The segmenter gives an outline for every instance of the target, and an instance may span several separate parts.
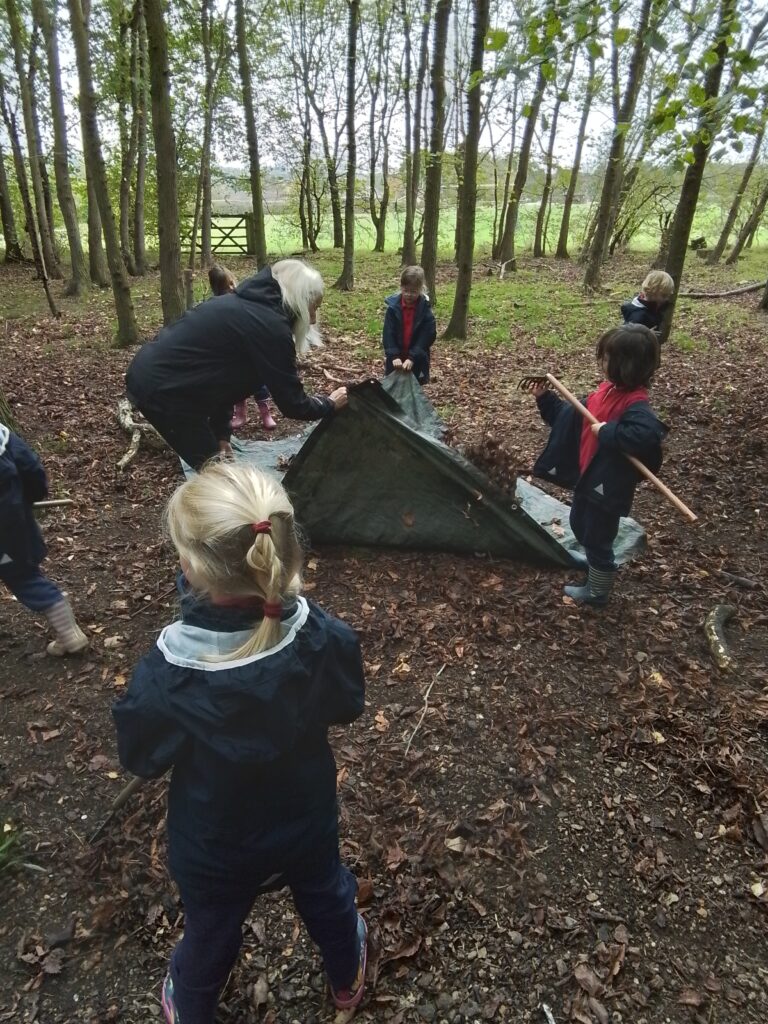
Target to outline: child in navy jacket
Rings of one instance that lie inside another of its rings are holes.
[[[139,662],[124,698],[113,706],[120,759],[126,770],[145,778],[159,777],[172,767],[168,804],[168,848],[171,874],[178,885],[185,908],[185,934],[174,950],[161,997],[168,1024],[212,1024],[220,993],[241,947],[243,924],[258,894],[287,886],[310,935],[320,948],[336,1007],[354,1007],[363,996],[367,941],[366,925],[355,909],[356,882],[339,857],[335,762],[327,735],[329,725],[353,722],[364,708],[364,677],[359,641],[350,627],[299,596],[302,553],[295,531],[292,506],[281,484],[247,464],[213,463],[174,492],[167,509],[167,525],[189,588],[182,599],[182,619],[163,629],[154,649]]]
[[[37,455],[19,436],[0,423],[0,578],[22,604],[32,611],[44,614],[57,637],[47,645],[48,654],[59,656],[82,652],[88,645],[88,640],[76,622],[71,606],[58,587],[40,571],[40,564],[46,556],[46,547],[33,513],[32,503],[46,499],[48,491],[46,474]]]
[[[425,277],[423,269],[419,266],[405,267],[401,275],[401,291],[386,298],[385,303],[386,307],[382,341],[385,354],[385,374],[390,374],[393,370],[412,371],[421,385],[429,383],[430,367],[430,350],[436,336],[436,321],[425,292]]]
[[[569,524],[587,554],[588,578],[583,586],[565,586],[565,594],[577,602],[600,606],[607,604],[617,571],[612,549],[621,516],[629,515],[639,475],[624,453],[640,459],[655,474],[662,464],[661,443],[667,430],[650,409],[647,390],[659,362],[659,344],[654,332],[642,325],[630,325],[608,331],[598,340],[596,354],[606,379],[584,402],[599,423],[590,425],[571,404],[563,401],[542,386],[533,390],[540,413],[552,429],[547,447],[534,466],[534,475],[575,490]]]
[[[659,270],[654,270],[649,273],[643,281],[641,287],[641,292],[621,305],[621,312],[624,323],[643,325],[655,331],[659,331],[662,325],[666,309],[675,293],[674,279],[666,272]]]

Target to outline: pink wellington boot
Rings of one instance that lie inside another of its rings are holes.
[[[276,429],[276,423],[271,414],[268,400],[263,400],[258,402],[258,406],[263,428],[269,431]]]
[[[236,403],[234,407],[231,422],[232,429],[237,429],[245,425],[247,421],[247,403],[244,399],[244,401]]]

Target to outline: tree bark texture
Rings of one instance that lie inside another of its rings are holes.
[[[347,93],[346,97],[347,155],[344,238],[344,254],[342,271],[333,288],[350,292],[354,287],[355,214],[356,146],[355,105],[355,86],[358,24],[360,16],[360,0],[348,0]]]
[[[540,67],[522,137],[516,172],[504,221],[504,225],[499,250],[499,261],[509,264],[509,269],[515,270],[515,239],[520,200],[527,180],[531,149],[540,109],[546,86],[546,79]]]
[[[69,150],[58,47],[56,0],[49,9],[48,0],[33,0],[33,9],[41,29],[46,48],[54,139],[53,161],[57,195],[67,235],[71,265],[71,277],[66,289],[68,295],[77,295],[88,290],[91,282],[80,233],[78,213],[74,197],[69,169]]]
[[[436,304],[436,269],[442,174],[442,159],[444,143],[446,86],[445,81],[445,71],[448,31],[452,0],[438,0],[435,12],[432,62],[430,77],[430,85],[432,92],[432,113],[428,156],[426,161],[423,235],[421,263],[425,273],[426,284],[432,304]]]
[[[133,245],[134,269],[137,276],[144,276],[146,269],[145,235],[144,222],[144,206],[147,160],[147,114],[149,103],[148,45],[143,7],[142,3],[138,2],[136,8],[136,16],[134,32],[137,43],[137,55],[136,74],[132,81],[132,105],[136,115],[137,147],[133,215]]]
[[[636,28],[636,36],[628,70],[625,91],[618,110],[599,202],[595,220],[595,230],[592,237],[586,262],[584,288],[595,291],[600,285],[602,265],[605,259],[613,222],[612,211],[620,189],[626,137],[636,106],[649,48],[648,30],[654,5],[661,0],[642,0]]]
[[[52,227],[49,222],[36,144],[37,132],[33,114],[31,93],[28,79],[24,64],[23,28],[16,0],[5,0],[6,9],[21,102],[28,155],[29,176],[32,184],[32,192],[42,258],[46,269],[46,276],[61,277],[53,245]]]
[[[124,346],[134,344],[139,340],[128,278],[120,249],[120,240],[110,200],[106,169],[104,162],[97,116],[95,93],[91,73],[87,28],[80,0],[68,0],[70,23],[76,58],[80,91],[80,104],[83,127],[84,157],[90,165],[92,184],[102,223],[107,257],[118,322],[117,339],[119,345]]]
[[[257,131],[254,110],[253,93],[250,66],[248,55],[245,0],[236,0],[235,5],[236,33],[237,45],[249,159],[250,183],[252,203],[257,267],[260,269],[268,263],[265,227],[263,193]],[[307,233],[306,228],[302,226],[303,242]]]
[[[171,114],[168,48],[162,0],[143,0],[148,42],[152,121],[157,167],[158,228],[162,310],[164,323],[168,324],[179,318],[184,311],[184,298],[181,271],[181,250],[177,182],[177,156],[175,136]]]
[[[5,159],[2,147],[0,144],[0,220],[2,225],[5,247],[4,263],[16,263],[24,261],[24,256],[19,241],[14,212],[9,189],[9,184],[5,168]]]
[[[422,134],[422,116],[429,52],[429,34],[432,17],[432,0],[425,0],[423,14],[412,121],[406,124],[406,131],[410,133],[410,173],[406,175],[406,213],[404,227],[402,261],[403,265],[413,265],[417,262],[415,222],[422,158],[421,146]],[[403,20],[406,36],[410,39],[410,30],[412,22]],[[409,82],[408,91],[408,103],[412,87]]]
[[[464,154],[461,228],[457,254],[458,273],[454,303],[450,320],[444,336],[448,338],[466,338],[474,256],[478,155],[482,116],[482,82],[485,39],[489,28],[490,0],[474,0],[475,17],[470,60],[468,91],[466,97],[466,134],[464,144]]]
[[[671,301],[666,308],[660,334],[660,342],[666,341],[669,335],[686,256],[689,239],[707,159],[713,142],[722,123],[723,112],[716,106],[729,47],[728,40],[734,27],[736,0],[720,0],[718,23],[713,49],[717,56],[717,61],[708,67],[704,79],[704,101],[699,118],[697,137],[692,149],[693,161],[687,167],[671,230],[666,270],[674,279],[675,291]]]

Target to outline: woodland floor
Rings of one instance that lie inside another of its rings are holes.
[[[689,306],[681,315],[696,346],[667,345],[653,401],[671,428],[663,477],[701,517],[690,527],[654,493],[641,487],[633,511],[649,533],[649,552],[624,570],[612,604],[601,614],[566,603],[560,589],[573,575],[497,560],[375,550],[315,549],[307,561],[307,591],[361,634],[368,674],[368,706],[361,720],[336,735],[345,855],[360,880],[360,901],[373,927],[372,986],[358,1020],[455,1022],[489,1020],[547,1024],[546,1004],[555,1020],[619,1024],[763,1022],[768,1018],[768,606],[768,446],[768,320],[751,295]],[[138,659],[173,615],[174,562],[159,530],[160,509],[181,475],[173,455],[144,450],[121,476],[114,466],[128,445],[113,416],[129,354],[107,347],[106,303],[55,322],[33,314],[5,321],[0,343],[3,387],[18,420],[46,463],[54,496],[73,496],[76,506],[45,516],[49,572],[68,589],[93,644],[86,658],[57,662],[44,656],[44,625],[0,594],[0,814],[17,835],[22,865],[0,873],[0,1022],[145,1024],[160,1019],[158,990],[183,919],[164,858],[164,782],[147,785],[93,848],[86,840],[125,781],[117,761],[109,710]],[[549,368],[575,386],[596,382],[591,343],[562,350],[541,347],[527,325],[509,346],[437,345],[430,396],[451,422],[453,443],[470,447],[502,479],[530,467],[546,436],[530,399],[513,390],[521,374]],[[248,925],[243,955],[221,1003],[221,1023],[331,1021],[317,958],[284,896],[258,902]],[[309,389],[323,390],[380,369],[353,337],[340,336],[303,371]],[[738,606],[730,638],[738,669],[726,676],[714,668],[701,626],[707,612],[723,601]],[[0,287],[16,301],[27,272],[3,270]],[[545,280],[566,286],[577,270],[548,263]],[[750,589],[720,574],[720,570],[755,582]],[[639,280],[644,268],[628,264],[623,273]]]

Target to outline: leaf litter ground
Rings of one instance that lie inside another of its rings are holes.
[[[309,553],[306,573],[308,594],[354,625],[362,637],[369,680],[366,715],[336,736],[344,854],[360,880],[360,902],[372,923],[371,992],[357,1019],[397,1022],[494,1020],[546,1022],[546,1005],[558,1022],[759,1022],[768,1017],[768,689],[766,685],[766,384],[765,320],[755,313],[754,328],[735,339],[702,316],[700,348],[686,351],[669,346],[653,401],[672,429],[663,477],[701,516],[690,528],[652,492],[641,487],[634,512],[649,531],[650,551],[622,574],[615,601],[602,613],[578,609],[560,596],[569,574],[483,558],[326,548]],[[113,468],[128,444],[113,416],[129,354],[106,349],[102,314],[70,324],[28,319],[6,323],[3,386],[26,433],[43,455],[56,496],[72,496],[76,506],[45,516],[50,572],[69,589],[93,642],[87,658],[58,663],[44,657],[43,628],[4,594],[0,614],[2,745],[0,752],[0,806],[26,865],[0,875],[5,912],[0,923],[0,1021],[144,1024],[160,1018],[158,990],[183,917],[163,856],[165,783],[149,783],[92,849],[86,840],[125,781],[116,760],[109,706],[125,686],[133,664],[173,614],[174,557],[159,535],[159,510],[180,477],[176,458],[144,449],[122,476]],[[503,484],[530,467],[546,436],[529,399],[513,390],[519,375],[546,368],[584,390],[596,382],[591,351],[552,351],[521,330],[513,350],[438,346],[430,398],[450,421],[451,437]],[[331,1021],[318,960],[284,895],[260,900],[247,924],[243,955],[221,1002],[221,1022]],[[310,388],[379,371],[341,338],[303,371]],[[739,609],[728,634],[738,671],[721,676],[712,663],[701,626],[708,610],[725,600]]]

